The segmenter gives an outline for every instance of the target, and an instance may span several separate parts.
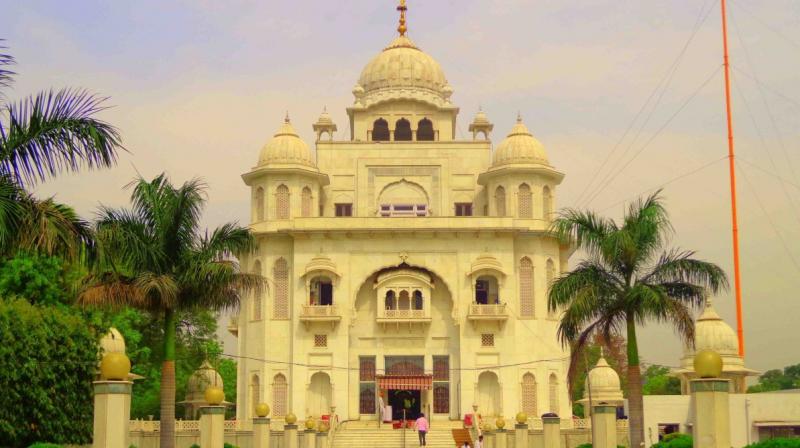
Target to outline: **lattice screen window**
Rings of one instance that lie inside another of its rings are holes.
[[[275,262],[273,274],[275,285],[275,296],[273,314],[273,319],[288,319],[289,317],[288,265],[285,259],[281,258]]]
[[[264,209],[265,203],[264,190],[262,187],[258,187],[256,190],[254,199],[256,208],[256,221],[260,222],[264,220]]]
[[[317,334],[315,335],[314,336],[314,347],[327,347],[328,345],[327,335],[325,334]]]
[[[554,263],[552,259],[548,259],[546,263],[546,281],[548,294],[556,275],[555,271],[555,267]],[[551,310],[548,305],[548,318],[555,318],[555,312]]]
[[[282,374],[277,374],[274,378],[272,387],[273,391],[273,405],[272,407],[274,416],[278,417],[286,415],[288,407],[288,387],[286,377]]]
[[[253,374],[251,380],[251,409],[254,410],[261,400],[260,395],[260,380],[258,374]]]
[[[301,198],[301,217],[311,217],[312,209],[312,193],[310,187],[304,187],[302,191]]]
[[[519,276],[520,275],[519,283],[520,305],[520,313],[521,317],[533,318],[535,313],[534,300],[533,265],[530,258],[525,257],[520,260]]]
[[[552,196],[551,191],[549,187],[545,186],[543,189],[543,219],[548,220],[552,218]]]
[[[520,218],[532,218],[532,198],[531,191],[530,187],[526,184],[522,184],[519,188],[518,195],[518,212]]]
[[[290,199],[289,190],[286,185],[280,185],[276,191],[276,219],[289,219],[290,211]]]
[[[531,416],[538,416],[536,397],[536,387],[537,387],[534,375],[530,373],[526,373],[523,377],[521,387],[522,411]]]
[[[481,345],[484,347],[493,347],[494,345],[494,334],[488,333],[490,334],[482,334],[481,337]]]
[[[496,190],[495,196],[496,206],[496,210],[497,216],[502,217],[506,215],[506,197],[505,190],[502,186],[498,186]]]
[[[252,313],[251,320],[258,320],[262,319],[262,297],[257,293],[253,293]],[[256,260],[254,264],[252,270],[252,274],[262,275],[262,269],[260,261]]]
[[[559,411],[558,383],[557,376],[553,373],[551,373],[549,379],[549,405],[550,409],[549,412],[558,413]]]

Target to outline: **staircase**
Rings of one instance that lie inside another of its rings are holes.
[[[405,446],[403,442],[403,430],[392,428],[390,424],[382,424],[380,430],[375,422],[365,422],[353,421],[343,423],[342,427],[336,432],[333,448],[415,448],[419,446],[418,436],[416,431],[409,429],[405,429]],[[427,435],[427,448],[455,448],[456,444],[453,438],[452,429],[461,428],[463,424],[459,421],[434,421]]]

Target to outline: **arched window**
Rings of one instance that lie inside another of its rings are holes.
[[[280,373],[274,376],[272,388],[273,390],[273,404],[272,409],[274,417],[281,417],[286,415],[288,408],[288,389],[286,377]]]
[[[254,374],[251,378],[251,404],[250,408],[254,413],[256,406],[261,402],[260,393],[260,380],[258,375]]]
[[[520,261],[519,275],[520,303],[520,314],[522,317],[533,318],[535,310],[534,301],[533,265],[531,259],[527,257],[523,257]]]
[[[389,141],[389,137],[390,135],[389,131],[388,122],[382,118],[380,118],[375,121],[373,125],[372,136],[372,141]]]
[[[386,292],[385,301],[385,309],[389,310],[393,310],[397,307],[396,303],[396,299],[395,292],[391,290],[390,290]]]
[[[254,201],[256,213],[255,220],[256,222],[260,222],[264,220],[264,205],[265,207],[264,200],[265,198],[264,194],[264,190],[261,186],[256,189]]]
[[[426,118],[424,118],[418,122],[417,135],[417,141],[432,141],[435,139],[435,135],[432,121]]]
[[[315,305],[328,306],[333,305],[333,285],[331,279],[321,276],[312,279],[310,285],[310,290],[309,305]]]
[[[496,215],[503,218],[506,214],[506,196],[504,187],[498,186],[495,193],[496,211]]]
[[[546,265],[546,285],[547,297],[549,297],[549,292],[556,275],[555,270],[555,266],[553,260],[548,258]],[[554,312],[550,310],[548,305],[548,317],[554,317]]]
[[[551,220],[553,211],[552,208],[552,196],[550,188],[546,185],[543,189],[543,220]]]
[[[484,305],[487,304],[495,304],[499,303],[499,285],[498,281],[495,277],[483,275],[477,278],[475,286],[475,303]]]
[[[287,186],[282,184],[276,188],[276,219],[289,219],[290,213],[290,199],[289,190]]]
[[[536,381],[534,375],[528,372],[523,377],[521,387],[521,395],[522,411],[531,416],[538,416],[536,397]]]
[[[303,189],[301,195],[301,217],[311,217],[312,209],[312,193],[310,188],[306,186]]]
[[[484,417],[497,415],[500,410],[500,400],[501,392],[498,377],[494,372],[486,371],[480,374],[478,378],[478,403],[481,413]]]
[[[262,319],[262,297],[257,293],[253,293],[252,316],[252,320],[258,320]],[[263,275],[260,261],[256,260],[252,268],[252,273],[258,275]]]
[[[518,213],[520,218],[532,218],[532,198],[531,191],[530,187],[526,184],[521,184],[518,191]]]
[[[402,310],[406,310],[410,309],[410,299],[408,290],[404,290],[400,292],[399,296],[398,305],[398,309]]]
[[[273,314],[273,319],[289,319],[289,305],[288,288],[289,284],[288,279],[288,264],[284,258],[280,258],[274,263],[273,273],[275,288],[275,296]]]
[[[551,373],[549,379],[549,406],[550,408],[549,412],[556,413],[556,415],[559,411],[558,383],[555,373]]]
[[[394,141],[412,141],[412,132],[410,123],[406,118],[401,118],[396,122],[394,134]]]
[[[422,310],[423,308],[423,296],[421,291],[417,290],[415,290],[413,294],[413,309],[418,310]]]

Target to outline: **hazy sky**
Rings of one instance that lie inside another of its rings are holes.
[[[112,98],[102,117],[120,128],[128,151],[115,169],[63,177],[39,187],[39,195],[55,195],[90,218],[98,204],[126,206],[129,193],[121,189],[138,172],[147,177],[166,170],[176,182],[201,175],[211,187],[206,219],[209,226],[233,219],[247,222],[250,195],[239,176],[255,164],[259,150],[278,127],[287,109],[306,142],[313,142],[311,126],[325,105],[342,131],[347,130],[345,108],[352,103],[351,91],[363,66],[394,37],[397,19],[394,0],[321,1],[167,0],[118,1],[0,0],[0,34],[18,60],[18,82],[6,95],[13,100],[48,87],[80,86]],[[409,0],[409,34],[420,47],[439,61],[456,92],[453,101],[462,108],[457,136],[467,138],[466,128],[480,104],[495,124],[495,143],[508,132],[519,110],[533,133],[545,144],[552,163],[568,175],[556,194],[559,206],[586,206],[617,218],[623,211],[622,203],[671,180],[664,191],[676,231],[672,244],[697,251],[699,257],[721,264],[732,277],[728,173],[727,169],[719,4],[713,0],[594,0],[590,1],[520,0]],[[800,362],[800,293],[800,132],[800,2],[788,0],[737,0],[731,4],[731,50],[739,183],[742,268],[748,366],[763,370]],[[676,366],[681,349],[669,328],[650,325],[642,333],[643,360]],[[732,293],[715,298],[720,315],[734,325]],[[635,123],[634,119],[671,67],[676,67],[666,90],[658,90]],[[673,65],[699,21],[700,26],[677,66]],[[236,348],[227,337],[229,353]]]

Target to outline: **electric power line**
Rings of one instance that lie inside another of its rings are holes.
[[[734,4],[738,8],[739,8],[746,13],[757,22],[777,35],[783,39],[788,43],[798,49],[800,49],[800,44],[799,44],[788,37],[780,31],[765,21],[761,19],[737,1],[730,0],[730,3]]]

